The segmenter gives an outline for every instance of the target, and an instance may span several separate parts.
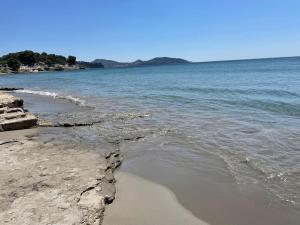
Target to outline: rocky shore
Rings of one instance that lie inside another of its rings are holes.
[[[112,172],[120,165],[120,154],[117,152],[112,152],[103,157],[97,152],[81,146],[77,143],[59,143],[44,141],[39,135],[39,128],[29,129],[24,128],[38,127],[38,119],[23,108],[23,100],[2,92],[0,94],[0,125],[1,129],[0,136],[0,183],[1,187],[0,192],[0,218],[1,224],[10,225],[47,225],[51,224],[64,225],[98,225],[102,223],[105,207],[113,201],[115,197],[115,180]]]
[[[0,74],[22,73],[34,73],[41,72],[60,71],[68,71],[84,69],[86,68],[79,66],[81,65],[63,65],[59,64],[51,66],[48,66],[44,64],[37,64],[33,66],[20,66],[20,68],[16,71],[11,70],[9,67],[0,65]]]

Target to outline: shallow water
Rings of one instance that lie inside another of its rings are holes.
[[[185,65],[116,69],[88,70],[84,71],[28,74],[0,76],[0,86],[21,87],[27,89],[20,94],[29,93],[49,96],[75,102],[79,105],[92,106],[93,110],[87,115],[79,112],[74,115],[58,115],[59,118],[102,119],[104,123],[91,129],[80,128],[73,132],[73,137],[94,146],[107,143],[134,142],[134,146],[126,144],[120,145],[125,155],[124,169],[133,172],[169,186],[177,194],[180,201],[195,214],[203,215],[199,211],[213,214],[211,209],[184,200],[194,198],[197,194],[197,190],[187,192],[188,186],[199,187],[200,182],[195,183],[195,179],[201,175],[201,183],[206,182],[220,187],[214,193],[219,193],[219,190],[234,189],[242,190],[241,199],[250,192],[255,192],[256,199],[264,199],[253,203],[260,205],[259,209],[274,207],[284,211],[286,217],[290,217],[292,221],[284,220],[292,224],[299,219],[300,185],[300,58],[274,59],[205,63]],[[168,165],[165,171],[183,170],[184,178],[182,182],[186,184],[179,188],[182,183],[175,179],[174,173],[168,172],[160,176],[156,175],[158,166]],[[250,210],[245,205],[250,198],[245,197],[245,201],[233,203],[232,213],[244,204],[244,210]],[[199,190],[199,201],[209,202],[202,193],[209,193]],[[223,203],[233,202],[232,198],[228,197]],[[152,168],[151,159],[159,164]],[[266,211],[265,218],[271,212],[277,211]],[[257,215],[255,209],[251,215]],[[270,219],[266,223],[274,224]],[[218,219],[214,224],[221,224]],[[143,164],[146,169],[142,172]],[[240,220],[227,220],[230,222]]]

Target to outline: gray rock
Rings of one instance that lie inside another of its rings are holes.
[[[0,131],[7,131],[23,129],[29,128],[33,127],[37,125],[37,118],[23,109],[23,100],[3,92],[0,92]]]
[[[106,172],[107,164],[107,160],[94,151],[89,151],[73,145],[65,145],[43,144],[32,141],[22,140],[22,142],[7,142],[0,145],[0,163],[1,167],[0,174],[0,220],[2,225],[46,225],[50,224],[63,225],[101,225],[106,204],[110,204],[115,199],[115,185],[108,180],[113,180],[111,171]]]
[[[12,91],[21,90],[25,90],[23,88],[19,88],[11,87],[12,88],[8,87],[5,87],[1,88],[0,86],[0,91]]]

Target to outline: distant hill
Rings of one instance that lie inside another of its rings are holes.
[[[177,64],[183,64],[190,63],[189,61],[179,58],[160,57],[159,57],[155,57],[157,58],[150,59],[152,60],[144,61],[139,60],[133,63],[136,65],[140,65],[142,66],[149,65],[160,65]]]
[[[146,61],[140,60],[135,60],[137,61],[127,63],[114,61],[112,60],[101,59],[97,59],[91,62],[92,64],[95,63],[99,63],[103,65],[105,69],[106,68],[110,68],[127,67],[145,66],[160,65],[180,64],[183,64],[192,63],[188,61],[180,58],[161,57],[157,57]]]
[[[77,61],[77,66],[78,64],[80,68],[104,68],[103,64],[99,63],[96,62],[96,63],[81,61]]]
[[[111,60],[103,59],[96,59],[90,62],[80,61],[76,61],[76,56],[71,56],[65,57],[60,55],[50,54],[44,52],[42,53],[34,52],[30,50],[20,51],[22,52],[10,53],[1,57],[0,58],[0,73],[23,72],[32,72],[53,71],[73,70],[89,68],[116,68],[133,67],[150,66],[159,65],[182,64],[192,63],[181,58],[159,57],[144,61],[142,60],[137,60],[133,62],[119,62]]]
[[[130,63],[124,63],[111,60],[101,59],[96,59],[90,63],[95,64],[101,64],[105,67],[103,68],[112,68],[121,67],[125,67],[130,65]]]

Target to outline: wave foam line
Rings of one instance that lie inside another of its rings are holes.
[[[42,91],[37,91],[25,89],[23,90],[17,90],[14,92],[19,93],[24,93],[37,95],[46,96],[52,97],[58,99],[63,99],[68,100],[80,105],[84,105],[85,101],[81,99],[70,95],[65,95],[67,96],[60,95],[54,92]]]

